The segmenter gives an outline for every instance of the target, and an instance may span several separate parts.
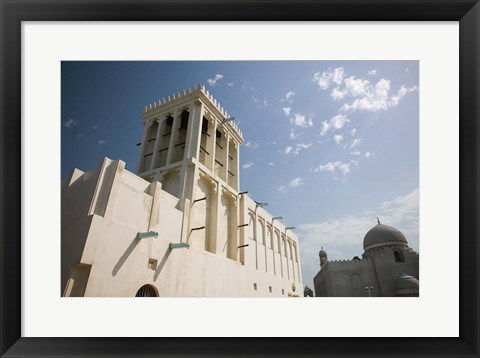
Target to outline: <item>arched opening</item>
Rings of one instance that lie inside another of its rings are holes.
[[[147,284],[147,285],[142,286],[137,292],[135,296],[136,297],[158,297],[158,295],[156,289],[152,286]]]
[[[394,251],[394,254],[395,262],[404,262],[404,259],[402,254],[398,251]]]

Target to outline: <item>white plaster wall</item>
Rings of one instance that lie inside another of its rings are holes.
[[[179,210],[177,208],[179,201],[179,199],[168,193],[162,190],[160,194],[159,211],[159,224],[150,229],[157,231],[160,237],[165,239],[171,238],[180,237],[180,232],[182,224],[182,219],[183,213]]]
[[[246,265],[205,250],[205,230],[199,230],[190,236],[190,249],[169,249],[169,243],[181,241],[189,210],[181,211],[179,199],[161,189],[158,183],[150,183],[124,169],[124,163],[108,161],[108,166],[115,164],[110,176],[98,176],[98,172],[81,175],[83,179],[90,179],[84,190],[78,190],[79,186],[65,186],[62,195],[62,207],[65,211],[64,219],[72,216],[72,220],[62,220],[62,224],[70,225],[78,232],[84,232],[84,238],[73,237],[82,244],[86,242],[82,253],[80,263],[92,265],[84,296],[132,297],[142,285],[148,284],[153,285],[161,296],[208,297],[286,297],[293,292],[291,286],[294,279],[286,279],[265,270],[265,246],[261,244],[257,247],[258,260],[263,267],[257,270],[255,264],[255,242],[253,238],[254,219],[246,228],[247,242],[251,245],[245,248]],[[87,210],[80,211],[73,216],[67,214],[72,207],[89,207],[93,195],[94,181],[98,178],[97,188],[110,189],[107,196],[101,198],[105,201],[105,215],[89,215]],[[207,226],[208,200],[198,202],[192,207],[190,227]],[[209,189],[210,184],[200,180],[196,192],[196,197],[210,196]],[[158,231],[160,238],[136,239],[137,233],[151,230]],[[156,271],[148,267],[149,258],[157,261]],[[227,219],[223,216],[221,230],[228,227]],[[159,209],[151,210],[158,199]],[[302,287],[300,283],[296,283],[297,291]],[[228,212],[224,204],[223,215]],[[86,218],[83,222],[80,217]]]
[[[219,194],[221,195],[220,200],[220,205],[218,214],[217,235],[217,249],[216,254],[222,257],[227,257],[228,243],[228,235],[229,213],[229,205],[227,197],[223,194]]]
[[[250,246],[243,248],[245,257],[245,266],[256,268],[256,243],[254,235],[254,228],[255,224],[254,219],[250,213],[248,216],[248,225],[245,230],[246,232],[246,243]]]
[[[195,200],[206,198],[208,199],[195,202],[192,201],[192,205],[190,221],[190,229],[197,228],[204,226],[206,229],[190,231],[188,241],[191,246],[196,249],[203,250],[207,248],[207,240],[209,232],[208,225],[210,218],[210,210],[212,203],[211,190],[210,185],[204,179],[198,179],[195,197]]]

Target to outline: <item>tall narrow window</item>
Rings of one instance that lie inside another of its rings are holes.
[[[181,117],[181,122],[180,129],[184,129],[186,130],[188,126],[189,112],[185,110],[185,111],[182,112]]]
[[[404,260],[403,256],[399,251],[395,251],[394,254],[395,262],[404,262]]]

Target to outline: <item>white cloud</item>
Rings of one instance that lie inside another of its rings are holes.
[[[340,88],[339,87],[335,87],[332,91],[331,93],[331,97],[335,100],[343,99],[343,98],[347,93],[347,91],[345,90],[340,90]]]
[[[333,71],[332,81],[336,83],[336,84],[340,84],[342,81],[344,73],[344,68],[342,67],[340,68],[335,68],[334,73]]]
[[[330,83],[331,77],[332,76],[328,74],[330,73],[325,72],[324,71],[322,75],[320,72],[316,72],[313,77],[312,80],[312,81],[317,82],[318,85],[321,90],[323,90],[327,89]]]
[[[298,236],[302,239],[300,251],[304,283],[311,283],[319,270],[318,256],[311,253],[317,253],[323,246],[330,260],[349,259],[353,256],[345,257],[342,252],[352,252],[356,255],[361,256],[363,249],[363,238],[368,231],[377,224],[376,215],[380,218],[382,223],[398,228],[405,236],[409,244],[414,250],[418,252],[419,224],[419,190],[415,189],[411,193],[377,204],[376,207],[367,209],[357,215],[350,215],[334,218],[319,222],[313,222],[296,225]]]
[[[390,96],[391,81],[383,78],[379,80],[375,85],[368,80],[352,76],[345,78],[343,68],[334,68],[322,73],[318,72],[314,74],[312,80],[319,85],[320,90],[325,90],[334,84],[331,95],[334,100],[341,100],[346,98],[347,96],[356,98],[352,103],[344,103],[340,110],[344,112],[360,110],[373,111],[386,110],[392,106],[396,106],[405,95],[416,90],[417,86],[409,87],[402,85],[396,94]],[[368,75],[372,76],[377,74],[377,69],[368,70]]]
[[[295,140],[297,138],[297,134],[292,130],[290,133],[289,137],[291,140]]]
[[[327,171],[330,172],[334,172],[338,170],[342,172],[344,176],[348,175],[351,171],[350,166],[353,164],[357,165],[358,163],[357,161],[351,160],[350,162],[346,163],[339,161],[331,162],[321,165],[313,170],[315,171],[313,172],[323,172]]]
[[[360,145],[361,141],[361,139],[360,138],[356,138],[358,139],[354,139],[349,145],[349,148],[354,148]]]
[[[389,95],[391,82],[385,79],[381,79],[373,86],[369,81],[365,80],[352,78],[349,84],[347,78],[346,85],[349,91],[349,94],[354,97],[359,97],[350,104],[346,103],[342,106],[341,111],[351,111],[362,110],[374,112],[381,110],[386,110],[392,106],[396,106],[405,95],[418,89],[416,86],[410,87],[408,88],[402,85],[397,94],[391,96]]]
[[[361,154],[362,153],[358,150],[356,150],[352,152],[349,153],[356,156],[360,156]]]
[[[330,123],[326,121],[323,121],[321,125],[321,129],[320,134],[321,135],[323,136],[327,134],[327,133],[331,127]]]
[[[272,162],[269,162],[268,165],[269,166],[273,166],[276,165]]]
[[[250,141],[245,142],[245,147],[253,149],[257,149],[259,146],[259,144],[258,143],[254,143],[249,140]]]
[[[299,154],[303,149],[307,149],[311,147],[313,144],[314,143],[310,143],[306,144],[302,142],[303,143],[298,143],[294,146],[296,147],[288,146],[286,147],[284,151],[284,154],[295,156]]]
[[[334,139],[337,144],[341,144],[341,142],[342,142],[344,138],[343,135],[339,134],[340,135],[334,135]]]
[[[373,158],[375,155],[375,153],[371,152],[367,152],[363,155],[367,158]]]
[[[357,132],[358,131],[354,128],[350,131],[350,135],[353,136],[355,136]]]
[[[297,144],[297,148],[306,149],[310,148],[313,144],[313,143],[306,144],[302,143],[298,143],[300,144]]]
[[[290,120],[291,123],[297,126],[305,128],[313,126],[313,121],[311,117],[308,117],[308,118],[304,115],[296,113]]]
[[[286,116],[290,115],[291,109],[291,107],[283,107],[283,111]]]
[[[366,95],[369,89],[370,83],[368,80],[360,79],[361,78],[357,79],[355,76],[354,76],[347,78],[345,81],[345,87],[348,94],[355,97],[357,96]]]
[[[348,121],[349,123],[348,117],[347,119],[345,115],[338,115],[331,118],[330,122],[334,129],[341,129]]]
[[[283,185],[279,187],[278,190],[283,193],[287,193],[287,191],[285,187],[285,185],[284,187]]]
[[[234,86],[234,83],[233,82],[229,82],[228,81],[227,86],[232,87]]]
[[[304,181],[304,179],[298,177],[290,181],[288,185],[292,188],[297,187],[303,185]]]
[[[315,172],[322,171],[320,172],[327,171],[334,171],[343,163],[339,161],[335,161],[337,162],[329,162],[320,166],[314,170]]]
[[[343,164],[339,166],[339,170],[345,175],[349,174],[351,170],[350,169],[350,165],[356,162],[352,161],[348,163],[343,163]]]
[[[100,140],[96,143],[98,143],[98,145],[102,145],[106,143],[106,140]]]
[[[288,92],[287,92],[285,96],[285,100],[289,102],[290,103],[294,102],[293,101],[293,98],[296,93],[294,91],[290,91]]]
[[[418,88],[415,86],[408,88],[402,85],[397,94],[391,97],[390,102],[391,106],[395,106],[398,105],[399,101],[407,94],[416,90]]]
[[[217,83],[217,81],[221,80],[223,77],[223,75],[221,74],[216,74],[214,78],[212,79],[208,79],[207,81],[210,86],[214,87]]]
[[[65,127],[70,128],[71,128],[79,123],[75,120],[71,118],[69,119],[63,123]]]
[[[264,108],[268,106],[268,101],[265,99],[261,99],[253,95],[251,95],[251,99],[252,99],[254,103],[256,103],[258,108]]]
[[[343,67],[339,67],[341,68],[335,68],[334,70],[330,69],[327,71],[322,73],[318,72],[315,73],[312,79],[312,81],[317,82],[318,85],[321,90],[323,90],[327,89],[332,82],[337,84],[337,85],[342,83],[343,75],[344,75],[344,71]]]
[[[92,127],[93,131],[94,130],[98,129],[99,126],[97,125],[93,126]]]
[[[247,169],[253,166],[254,164],[253,162],[249,162],[247,163],[243,165],[242,164],[242,168]]]
[[[343,127],[349,120],[346,115],[341,114],[333,117],[328,121],[323,121],[321,127],[320,135],[324,136],[332,128],[337,130],[343,128]]]

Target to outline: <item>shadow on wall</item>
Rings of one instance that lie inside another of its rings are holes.
[[[157,269],[153,278],[153,280],[155,283],[162,270],[168,258],[171,253],[172,250],[169,246],[166,251],[160,263],[159,264]]]
[[[141,240],[135,237],[124,253],[119,259],[112,271],[112,276],[116,276],[116,275],[119,271],[130,255],[136,247],[140,241]]]

